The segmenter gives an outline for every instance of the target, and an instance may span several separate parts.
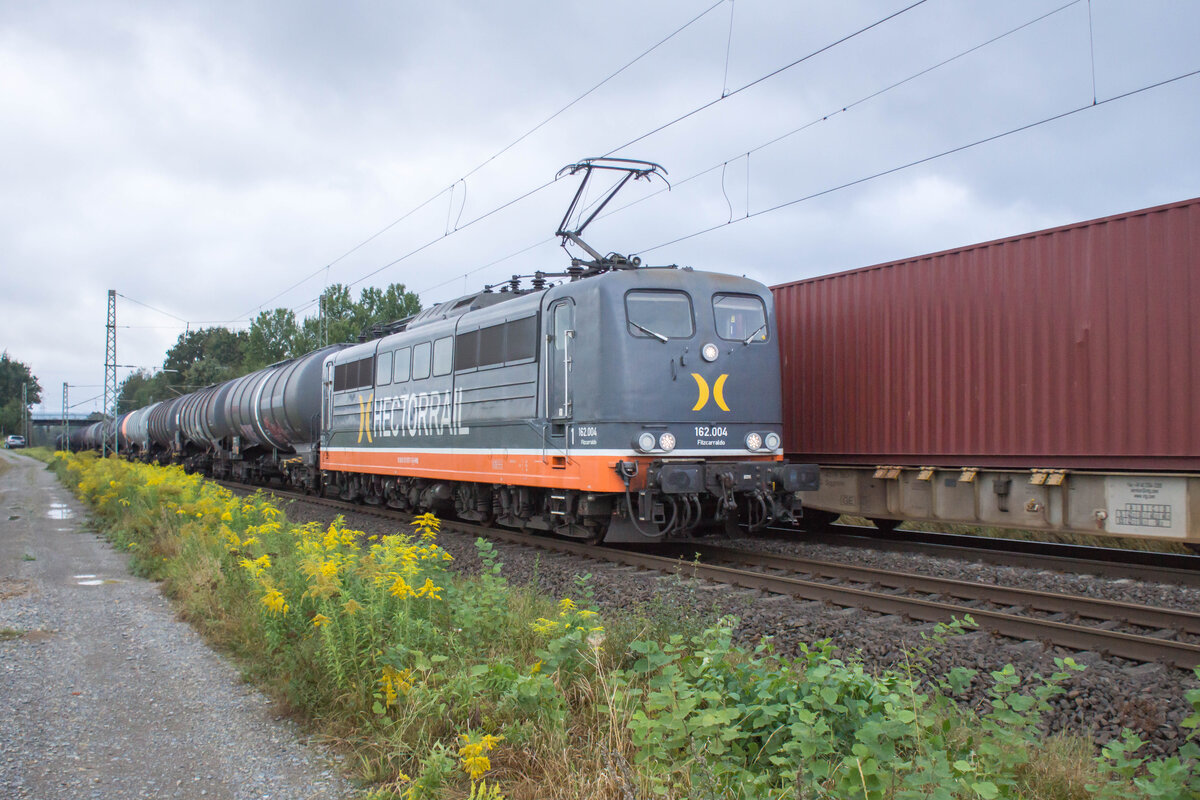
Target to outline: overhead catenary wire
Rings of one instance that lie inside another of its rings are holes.
[[[723,4],[727,0],[719,0],[639,54],[634,58],[582,93],[465,173],[447,187],[442,189],[334,259],[255,307],[230,321],[245,318],[302,285],[371,242],[448,192],[453,193],[454,186],[461,182],[465,185],[465,180],[485,167],[650,54],[686,30]],[[465,206],[465,195],[464,204],[460,211],[460,218]]]
[[[740,158],[749,156],[822,123],[826,122],[857,107],[1004,39],[1082,2],[1084,0],[1071,0],[1065,4],[994,36],[872,92],[775,137],[682,179],[675,181],[672,187],[677,188],[724,167]],[[601,218],[607,217],[646,201],[664,192],[665,188],[654,191],[610,211]],[[749,181],[747,177],[747,213],[749,210]]]
[[[978,43],[846,104],[773,138],[680,180],[673,181],[672,187],[677,188],[720,169],[724,172],[726,166],[743,157],[747,159],[745,188],[746,196],[745,205],[748,215],[750,206],[749,156],[753,154],[868,102],[1006,38],[1078,4],[1084,0],[1071,1]],[[515,252],[422,290],[419,294],[444,286],[553,241],[553,236],[530,245]],[[624,205],[616,207],[602,215],[602,219],[612,216],[661,194],[669,189],[665,187],[644,195]]]
[[[1189,78],[1200,75],[1200,69],[1198,69],[1104,99],[1061,112],[1057,114],[915,160],[757,211],[740,218],[708,227],[634,252],[643,254],[706,234],[719,229],[770,213],[923,164],[1053,122]]]
[[[761,83],[777,76],[811,59],[861,35],[924,4],[928,0],[919,0],[911,4],[850,33],[756,79],[732,91],[724,92],[717,98],[701,105],[605,153],[605,157],[611,156],[642,140],[646,139]]]
[[[127,296],[117,291],[117,296],[135,304],[146,308],[157,313],[170,317],[186,324],[189,324],[189,321],[173,313],[163,310]]]
[[[927,0],[918,0],[906,7],[885,16],[844,36],[763,75],[709,103],[705,104],[626,143],[606,153],[605,157],[680,122],[726,98],[737,94],[777,76],[817,55],[825,52],[858,36],[927,2]],[[351,282],[347,286],[352,287],[421,252],[434,244],[551,186],[555,181],[551,180],[475,218],[452,231],[429,241]],[[294,312],[301,313],[319,302],[319,297],[293,308]],[[705,14],[714,9],[715,5],[706,10]]]

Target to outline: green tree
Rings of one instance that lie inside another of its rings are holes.
[[[246,332],[234,332],[222,327],[210,327],[181,334],[174,346],[167,351],[164,368],[169,371],[171,385],[190,390],[243,375],[243,350],[248,337]]]
[[[289,309],[277,308],[272,311],[261,311],[251,324],[246,340],[243,365],[244,372],[251,372],[282,360],[302,354],[303,350],[297,351],[297,345],[302,343],[301,331],[296,321],[295,314]]]
[[[174,374],[162,372],[152,373],[145,370],[139,370],[126,378],[121,384],[118,391],[117,414],[123,414],[147,406],[159,401],[176,397],[188,391],[173,385],[180,382]]]
[[[28,366],[22,362],[12,359],[5,350],[0,356],[0,432],[10,433],[15,432],[24,433],[22,426],[30,407],[41,402],[42,388]],[[25,393],[24,397],[26,405],[22,406],[23,386]]]
[[[323,306],[328,331],[327,342],[332,343],[356,341],[358,336],[373,324],[390,322],[414,315],[421,310],[420,298],[414,293],[407,291],[403,284],[391,284],[384,291],[370,286],[363,290],[357,303],[353,301],[349,287],[339,284],[332,284],[322,294],[316,316],[305,318],[302,328],[303,353],[321,347],[320,327],[321,323],[320,310]]]

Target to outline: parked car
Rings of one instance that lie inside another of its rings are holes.
[[[18,448],[24,448],[26,445],[26,441],[24,437],[20,435],[9,435],[5,441],[5,448],[9,449]]]

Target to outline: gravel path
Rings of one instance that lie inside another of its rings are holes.
[[[304,743],[297,727],[283,718],[268,699],[240,681],[237,670],[208,648],[189,626],[177,620],[155,583],[130,576],[126,557],[85,528],[83,508],[39,462],[4,451],[0,455],[0,798],[59,799],[189,798],[290,800],[351,797],[353,789],[339,776],[329,754]]]
[[[800,645],[829,637],[838,656],[858,655],[870,669],[903,668],[908,655],[929,645],[923,637],[933,626],[855,609],[845,609],[703,582],[696,582],[519,546],[495,542],[505,577],[514,585],[535,581],[540,591],[554,597],[580,598],[576,575],[590,573],[595,606],[602,611],[631,611],[701,625],[727,612],[741,620],[736,638],[743,644],[754,645],[770,635],[779,654],[797,656]],[[1183,742],[1186,732],[1179,724],[1190,712],[1183,693],[1198,686],[1194,677],[1187,671],[1108,658],[975,632],[949,640],[929,653],[932,674],[941,675],[956,667],[975,669],[983,676],[1012,662],[1020,675],[1049,675],[1055,671],[1054,658],[1070,656],[1088,668],[1067,680],[1065,694],[1056,697],[1042,728],[1049,732],[1065,731],[1090,737],[1102,745],[1128,726],[1150,742],[1146,751],[1154,755],[1173,754]],[[972,564],[927,556],[894,556],[854,550],[854,562],[970,579],[997,570],[997,581],[1121,598],[1134,602],[1189,602],[1189,591],[1172,587]],[[454,556],[453,569],[472,573],[480,568],[472,536],[445,532],[438,542]],[[328,524],[339,512],[297,500],[288,509],[289,518],[299,521],[314,519]],[[398,525],[371,515],[346,514],[347,524],[371,533],[393,533]],[[978,678],[963,700],[972,707],[987,710],[986,688],[992,681]],[[785,549],[785,545],[775,542],[771,549]]]

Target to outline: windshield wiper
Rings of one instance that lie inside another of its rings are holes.
[[[743,342],[744,345],[748,345],[758,334],[759,332],[764,330],[767,326],[765,322],[752,332]]]
[[[668,343],[668,337],[647,328],[632,320],[628,320],[629,324],[643,332],[652,336],[664,343]]]

